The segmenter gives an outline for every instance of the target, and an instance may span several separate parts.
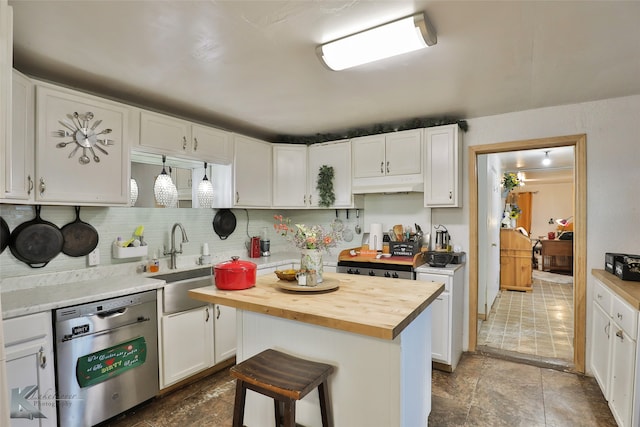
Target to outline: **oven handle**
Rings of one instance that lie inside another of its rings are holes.
[[[102,336],[103,335],[112,333],[119,330],[123,328],[129,327],[145,322],[151,321],[151,317],[139,316],[135,322],[128,323],[123,325],[92,333],[83,335],[79,335],[73,336],[67,335],[62,338],[61,342],[65,342],[81,338]]]

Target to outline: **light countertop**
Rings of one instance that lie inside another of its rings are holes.
[[[256,286],[245,290],[224,291],[212,286],[188,291],[193,298],[250,311],[383,339],[392,340],[423,311],[429,306],[444,289],[444,285],[439,283],[332,273],[324,273],[325,281],[337,281],[339,286],[337,290],[319,293],[311,292],[293,292],[280,289],[278,285],[279,281],[275,275],[266,275],[257,278]]]

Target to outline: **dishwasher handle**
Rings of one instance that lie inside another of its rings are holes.
[[[97,313],[96,315],[102,319],[111,318],[119,316],[125,314],[127,310],[127,306],[122,308],[108,311]]]

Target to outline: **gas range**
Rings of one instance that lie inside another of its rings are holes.
[[[378,258],[374,257],[365,257],[360,255],[360,247],[342,251],[338,257],[337,272],[340,273],[354,274],[414,280],[416,279],[415,269],[426,262],[422,252],[411,256],[398,256],[382,257]]]

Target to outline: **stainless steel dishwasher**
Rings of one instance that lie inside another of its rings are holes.
[[[159,390],[158,365],[156,290],[116,298],[58,309],[54,313],[56,348],[56,371],[59,425],[66,427],[85,427],[97,424],[157,395]]]

